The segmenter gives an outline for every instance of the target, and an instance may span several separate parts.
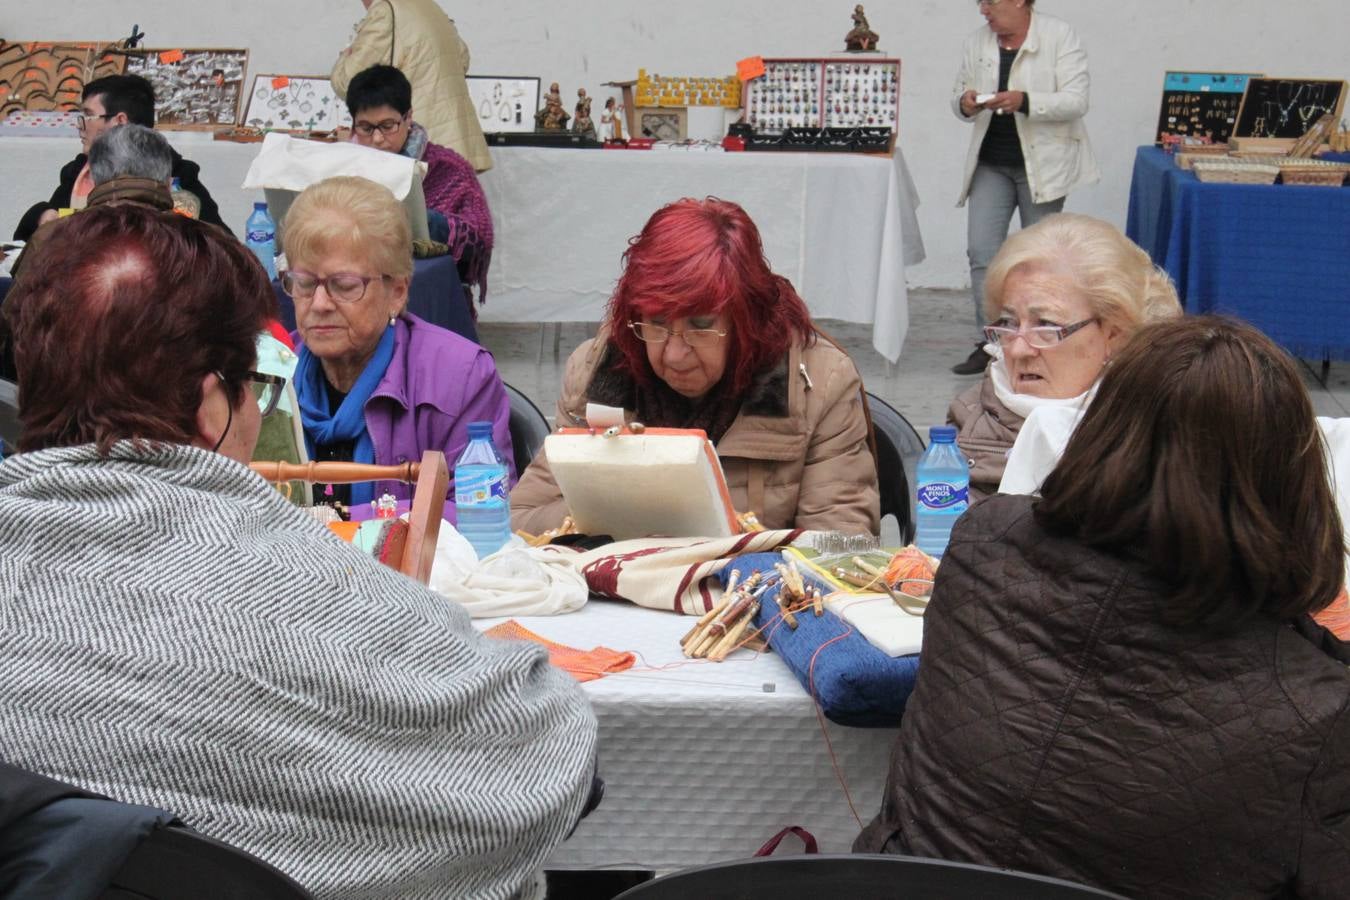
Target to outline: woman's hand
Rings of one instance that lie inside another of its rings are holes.
[[[1005,91],[997,93],[985,103],[983,108],[991,110],[997,115],[1009,115],[1020,110],[1025,99],[1025,94],[1021,91]]]
[[[981,107],[976,102],[977,91],[971,90],[967,90],[960,96],[960,107],[962,114],[968,118],[974,117]]]

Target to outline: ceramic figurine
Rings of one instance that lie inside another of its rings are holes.
[[[862,4],[857,4],[852,15],[853,27],[846,36],[846,52],[868,52],[876,50],[879,39],[879,35],[871,30]]]
[[[558,83],[553,82],[545,97],[545,107],[536,113],[536,130],[548,131],[565,130],[567,122],[570,118],[563,108]]]
[[[592,99],[588,97],[584,88],[579,88],[572,129],[575,134],[594,139],[596,135],[596,128],[591,116]]]

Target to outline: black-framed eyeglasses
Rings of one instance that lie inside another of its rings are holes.
[[[85,130],[88,119],[98,119],[107,120],[115,117],[118,114],[110,114],[92,115],[80,114],[76,116],[76,125],[78,130]]]
[[[681,331],[674,331],[663,326],[644,322],[630,322],[629,327],[639,339],[647,343],[664,343],[674,336],[681,337],[687,346],[692,348],[713,346],[720,342],[727,334],[725,330],[709,329],[693,329]]]
[[[365,137],[369,137],[377,130],[386,136],[391,134],[399,128],[404,122],[406,117],[395,119],[387,119],[377,123],[362,121],[354,123],[353,129]]]
[[[1022,336],[1030,347],[1044,349],[1055,346],[1076,332],[1089,325],[1100,321],[1096,316],[1065,326],[1035,326],[1027,328],[996,324],[984,327],[984,333],[988,342],[1006,346],[1010,345],[1017,336]]]
[[[301,270],[289,270],[281,276],[282,289],[293,299],[308,300],[312,298],[320,284],[334,301],[341,303],[355,303],[363,298],[371,281],[387,279],[388,275],[374,276],[364,276],[354,273],[335,273],[322,278]]]
[[[265,417],[275,411],[283,393],[287,381],[285,377],[271,374],[248,371],[243,375],[258,406],[261,416]]]

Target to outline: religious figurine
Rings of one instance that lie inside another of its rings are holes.
[[[584,88],[578,88],[578,100],[575,107],[575,114],[572,131],[580,136],[594,139],[596,135],[596,128],[591,116],[592,99],[588,97]]]
[[[551,131],[565,130],[567,122],[570,118],[563,107],[558,83],[553,82],[545,97],[545,107],[536,113],[536,130]]]
[[[857,4],[852,15],[853,27],[846,36],[846,52],[868,52],[876,50],[879,39],[879,35],[871,30],[862,4]]]
[[[615,141],[624,139],[622,121],[622,105],[618,104],[616,98],[610,96],[606,101],[601,115],[599,132],[601,141]]]

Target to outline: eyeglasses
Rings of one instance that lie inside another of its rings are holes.
[[[995,6],[1002,2],[1002,0],[975,0],[977,8],[989,6]]]
[[[258,406],[261,416],[265,417],[271,414],[276,408],[283,393],[287,381],[286,377],[249,371],[244,376]]]
[[[76,116],[76,125],[78,130],[86,130],[87,119],[98,119],[107,120],[115,117],[117,114],[90,115],[80,114]]]
[[[310,300],[321,283],[329,297],[339,303],[355,303],[363,298],[371,281],[387,279],[388,275],[374,276],[364,276],[353,273],[337,273],[321,278],[303,271],[289,270],[281,278],[281,284],[285,292],[295,300]]]
[[[1037,326],[1026,328],[995,324],[984,327],[984,333],[988,342],[1008,347],[1018,335],[1023,337],[1029,346],[1038,349],[1044,349],[1055,346],[1071,335],[1090,324],[1098,322],[1098,318],[1094,317],[1066,326]]]
[[[399,119],[389,119],[376,123],[361,121],[354,124],[353,129],[365,137],[370,137],[377,129],[384,135],[390,135],[402,125],[405,119],[400,117]]]
[[[714,346],[720,341],[728,332],[714,329],[698,329],[679,331],[673,331],[663,326],[644,322],[630,322],[629,327],[639,339],[647,343],[663,344],[673,336],[680,336],[688,347],[692,348]]]

